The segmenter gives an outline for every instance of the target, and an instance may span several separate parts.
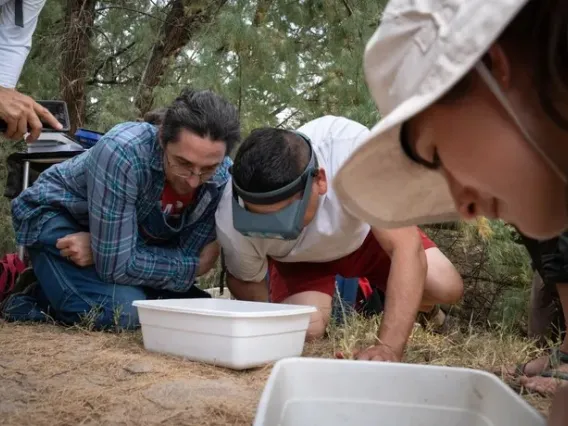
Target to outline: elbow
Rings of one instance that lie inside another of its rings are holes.
[[[246,285],[247,283],[237,278],[227,271],[226,274],[226,284],[228,289],[233,296],[238,300],[242,300],[243,296],[246,292]]]
[[[117,284],[126,285],[130,284],[130,280],[127,275],[125,271],[115,270],[110,271],[99,272],[99,276],[104,282]]]
[[[95,263],[95,268],[99,276],[104,282],[116,284],[127,285],[132,284],[132,275],[128,272],[131,267],[128,263],[120,265],[107,265],[99,263]]]
[[[259,282],[251,281],[244,281],[239,279],[227,272],[226,280],[228,289],[233,297],[238,300],[268,302],[268,292],[265,279]]]

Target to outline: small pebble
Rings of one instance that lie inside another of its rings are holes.
[[[127,365],[124,369],[129,372],[133,374],[140,374],[149,373],[153,371],[153,368],[151,364],[145,362],[135,361]]]

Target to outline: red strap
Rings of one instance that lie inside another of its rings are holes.
[[[373,290],[369,282],[366,278],[360,278],[359,281],[359,286],[365,300],[370,297],[373,292]]]

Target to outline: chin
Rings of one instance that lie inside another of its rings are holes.
[[[557,237],[568,230],[568,220],[558,220],[558,219],[546,223],[541,226],[531,226],[527,224],[520,224],[516,225],[521,232],[525,235],[531,238],[539,240],[546,240],[551,239]]]
[[[193,190],[193,188],[185,186],[179,185],[175,187],[174,188],[175,192],[180,195],[186,195],[192,192]]]

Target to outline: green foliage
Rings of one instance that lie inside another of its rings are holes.
[[[463,240],[461,244],[462,248],[470,250],[470,270],[467,274],[470,278],[476,281],[476,287],[470,285],[469,290],[480,294],[475,294],[477,302],[483,299],[484,305],[481,311],[487,322],[495,324],[508,328],[525,328],[526,318],[532,274],[530,258],[524,246],[518,242],[519,238],[516,229],[500,220],[489,221],[482,219],[474,223],[460,223],[460,229]],[[474,310],[479,310],[481,306],[474,304]]]
[[[191,40],[167,70],[155,92],[154,108],[166,105],[185,87],[210,88],[230,99],[239,109],[244,134],[259,126],[294,127],[321,115],[334,114],[349,117],[370,127],[378,120],[378,114],[364,82],[362,57],[365,43],[375,29],[386,0],[228,0],[215,20],[198,34],[192,35]],[[84,77],[87,87],[87,127],[105,132],[119,122],[139,118],[133,103],[152,48],[157,43],[168,9],[168,0],[116,0],[97,2],[95,25],[92,31],[88,73]],[[479,323],[498,322],[517,327],[523,324],[531,271],[524,247],[515,243],[515,229],[498,221],[492,222],[483,221],[475,224],[460,224],[458,231],[434,231],[433,238],[464,274],[468,289],[462,311],[464,319]],[[29,57],[18,89],[39,99],[57,98],[60,90],[60,64],[66,0],[51,0],[42,13]],[[1,253],[15,248],[9,217],[9,202],[3,198],[0,204]],[[0,146],[0,160],[4,160],[13,145],[2,142]],[[218,271],[201,280],[214,286]],[[5,180],[5,168],[0,174],[2,190]]]
[[[263,1],[269,6],[260,23],[255,23],[258,2],[246,0],[227,1],[215,22],[194,37],[166,73],[160,85],[155,91],[155,107],[166,105],[185,87],[210,88],[224,95],[239,107],[245,133],[255,127],[270,125],[294,126],[324,114],[344,115],[370,126],[377,121],[376,109],[369,95],[363,78],[362,57],[365,42],[375,28],[385,1],[359,0],[310,1],[292,2],[283,0]],[[92,38],[92,47],[89,59],[89,74],[85,76],[88,87],[87,124],[94,129],[103,131],[122,121],[137,118],[137,112],[132,103],[150,51],[156,42],[167,11],[167,1],[122,0],[115,2],[99,2]],[[52,0],[51,6],[42,13],[28,62],[20,82],[20,90],[39,98],[54,98],[59,91],[59,63],[64,17],[64,0]]]
[[[15,239],[12,227],[10,209],[10,202],[7,198],[3,197],[7,175],[7,167],[0,167],[0,250],[0,256],[3,256],[5,253],[14,252],[15,248]],[[0,137],[0,160],[4,165],[7,157],[12,153],[21,148],[19,144],[7,141]]]

